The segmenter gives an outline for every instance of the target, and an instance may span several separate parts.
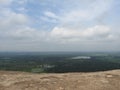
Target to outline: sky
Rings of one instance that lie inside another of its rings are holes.
[[[80,51],[78,52],[85,51],[120,51],[120,0],[0,0],[0,51],[36,51],[40,52],[45,51]]]

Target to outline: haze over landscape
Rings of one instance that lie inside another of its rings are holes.
[[[119,19],[120,13],[120,1],[118,0],[0,0],[0,51],[120,51],[120,17]]]

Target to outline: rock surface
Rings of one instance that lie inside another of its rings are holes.
[[[21,72],[4,71],[0,71],[0,90],[120,90],[120,70],[114,70],[110,71],[101,72],[85,73],[72,73],[54,74],[36,74]]]

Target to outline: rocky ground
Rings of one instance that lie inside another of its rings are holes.
[[[114,70],[112,71],[99,72],[89,73],[72,73],[54,74],[36,74],[21,72],[16,72],[4,71],[0,71],[0,90],[120,90],[120,70]]]

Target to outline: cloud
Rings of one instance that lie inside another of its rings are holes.
[[[90,4],[87,4],[86,8],[80,9],[82,8],[76,7],[78,8],[74,7],[70,8],[70,11],[69,9],[65,11],[64,12],[61,16],[58,16],[61,18],[59,18],[62,24],[63,23],[68,23],[68,24],[72,22],[73,23],[77,24],[79,22],[84,22],[96,19],[97,18],[101,18],[102,15],[106,13],[105,12],[109,11],[110,7],[111,8],[113,0],[93,0],[95,1],[88,3]]]
[[[42,1],[43,2],[47,3],[40,6],[34,7],[35,3],[37,6],[38,2],[38,1],[34,2],[33,0],[34,4],[27,0],[17,0],[19,1],[11,0],[0,0],[0,10],[1,8],[0,15],[0,42],[4,45],[0,46],[0,50],[3,50],[3,46],[5,51],[6,49],[11,50],[35,50],[39,51],[41,50],[45,51],[50,50],[57,50],[55,51],[64,50],[74,50],[72,51],[79,50],[94,50],[92,49],[99,50],[97,49],[98,47],[100,51],[101,50],[112,48],[116,50],[117,50],[117,46],[119,46],[120,45],[119,40],[120,37],[119,28],[115,29],[115,27],[109,25],[108,21],[107,24],[101,23],[97,23],[96,21],[100,19],[104,19],[103,15],[107,16],[106,12],[110,11],[112,7],[112,1],[114,0],[77,0],[73,2],[72,0],[67,0],[61,3],[60,2],[62,1],[58,1],[54,0],[51,5],[50,3],[46,2],[50,0]],[[43,7],[43,6],[47,4],[47,6]],[[45,29],[43,28],[46,27]]]
[[[59,17],[57,15],[52,12],[48,11],[47,11],[43,13],[45,14],[44,15],[51,18],[57,19]]]
[[[0,5],[7,5],[11,4],[13,0],[0,0]]]
[[[87,24],[92,23],[94,23],[96,21],[100,22],[98,21],[102,20],[102,17],[104,20],[103,15],[104,17],[107,16],[106,14],[112,7],[113,0],[96,0],[84,1],[80,0],[82,1],[77,0],[75,3],[74,1],[71,5],[71,1],[67,2],[69,1],[62,3],[68,6],[65,6],[67,7],[61,5],[61,7],[60,11],[54,11],[50,10],[48,11],[44,11],[43,14],[45,16],[41,16],[41,20],[45,21],[51,23],[49,22],[53,23],[53,22],[57,24],[58,25],[54,27],[64,26],[71,27],[71,28],[75,26],[79,26],[86,27],[90,26]],[[84,8],[82,5],[80,4],[84,4]]]
[[[26,14],[18,13],[8,7],[4,6],[2,7],[1,8],[0,17],[0,21],[3,21],[1,22],[0,23],[0,40],[5,39],[3,40],[9,41],[6,39],[11,39],[16,36],[17,37],[15,38],[20,37],[20,34],[24,34],[23,35],[24,38],[25,40],[24,33],[21,33],[21,32],[28,30],[29,32],[29,30],[25,28],[30,26],[28,26],[29,22],[29,19],[27,15]],[[10,0],[6,0],[6,1],[3,2],[6,3]],[[27,34],[26,35],[27,37]],[[22,37],[22,35],[21,36]]]
[[[17,0],[19,1],[15,1],[18,3],[22,5],[23,5],[29,1],[27,0]]]
[[[51,37],[55,39],[56,41],[57,39],[59,43],[59,40],[66,41],[70,41],[70,40],[74,41],[72,40],[79,41],[83,41],[92,40],[90,41],[95,40],[104,40],[102,41],[110,39],[111,37],[111,39],[115,37],[113,36],[109,27],[102,25],[95,25],[97,26],[86,28],[88,29],[80,30],[82,29],[76,30],[67,28],[61,27],[63,28],[59,27],[55,27],[51,32]]]
[[[3,42],[10,42],[8,41],[15,43],[16,41],[20,41],[25,43],[25,42],[29,41],[33,42],[31,41],[37,41],[35,40],[40,41],[42,37],[43,40],[43,38],[44,32],[42,31],[40,31],[29,26],[29,24],[31,24],[29,16],[23,13],[19,13],[14,11],[7,7],[8,8],[4,8],[4,6],[1,10],[0,15],[0,21],[3,21],[1,22],[0,23],[0,40],[1,44]]]
[[[36,30],[32,28],[28,27],[22,27],[24,28],[20,28],[16,30],[12,30],[1,33],[0,34],[1,36],[0,37],[5,40],[6,39],[12,41],[22,41],[20,42],[28,41],[32,41],[30,42],[35,41],[39,41],[43,39],[44,32]]]
[[[0,13],[1,14],[0,19],[2,22],[0,22],[0,28],[3,32],[5,30],[9,30],[17,27],[21,27],[25,25],[27,25],[28,21],[29,21],[26,15],[18,13],[16,13],[10,10],[7,10]]]

